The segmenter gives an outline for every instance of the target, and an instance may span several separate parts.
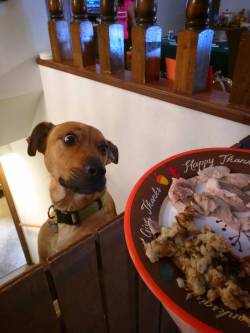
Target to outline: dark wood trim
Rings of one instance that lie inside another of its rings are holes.
[[[20,220],[17,213],[12,196],[11,192],[8,185],[7,179],[6,179],[2,165],[0,163],[0,182],[2,185],[4,194],[6,198],[11,215],[18,235],[21,245],[28,265],[32,265],[32,260],[29,252],[25,237],[22,229],[20,225]]]
[[[238,53],[233,76],[233,83],[231,96],[230,101],[233,104],[238,106],[239,105],[250,109],[250,65],[249,61],[250,53],[250,32],[246,31],[241,34]]]
[[[61,333],[60,322],[56,315],[53,304],[47,280],[44,271],[43,266],[39,265],[35,265],[28,270],[23,272],[11,280],[5,283],[0,289],[0,307],[1,309],[0,332],[9,332],[42,333],[46,332]]]
[[[58,70],[89,79],[116,87],[130,91],[153,98],[157,99],[181,106],[189,108],[193,110],[202,112],[226,119],[245,124],[250,125],[250,109],[246,109],[232,106],[229,103],[229,93],[214,90],[211,92],[203,92],[190,96],[178,93],[178,94],[174,91],[173,82],[165,79],[162,79],[158,82],[143,84],[132,82],[130,71],[124,71],[124,74],[120,75],[110,75],[100,74],[100,69],[98,65],[82,69],[76,68],[66,63],[59,63],[49,60],[42,60],[38,58],[36,62],[40,65]]]

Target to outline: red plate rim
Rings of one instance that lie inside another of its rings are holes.
[[[187,324],[201,332],[206,333],[224,333],[221,331],[213,328],[204,323],[184,310],[169,297],[165,293],[156,283],[144,266],[142,261],[137,253],[133,240],[130,221],[131,211],[133,201],[136,194],[141,185],[148,176],[158,168],[162,165],[176,158],[196,153],[210,151],[218,151],[220,150],[232,152],[241,152],[246,153],[250,155],[250,151],[245,149],[231,148],[219,148],[206,148],[188,151],[177,154],[166,159],[158,163],[148,170],[137,182],[132,189],[127,201],[125,209],[124,224],[125,239],[130,256],[139,274],[145,283],[152,292],[158,299],[158,300],[176,315],[186,322]]]

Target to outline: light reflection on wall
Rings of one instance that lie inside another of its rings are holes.
[[[29,194],[28,198],[32,198],[32,195],[36,196],[37,195],[34,191],[31,180],[31,177],[29,177],[29,170],[27,165],[20,155],[13,153],[8,153],[0,158],[1,163],[3,166],[4,172],[10,188],[16,205],[18,206],[22,205],[23,209],[27,205],[27,215],[31,210],[29,209],[30,205],[30,201],[27,198],[27,194]]]
[[[20,219],[22,223],[29,223],[36,224],[40,225],[44,221],[46,216],[46,211],[44,214],[44,220],[41,220],[40,213],[41,209],[40,204],[43,203],[44,199],[37,186],[37,181],[36,177],[38,176],[33,169],[33,165],[29,161],[30,157],[25,155],[25,157],[18,153],[11,152],[1,157],[0,161],[3,167],[6,178],[12,194],[13,199],[15,203]]]
[[[161,41],[162,29],[158,26],[153,26],[149,28],[148,28],[146,32],[146,57],[147,59],[154,58],[160,58],[161,52]]]
[[[15,205],[20,219],[21,223],[26,223],[32,221],[32,223],[40,225],[41,221],[37,217],[36,211],[39,211],[39,200],[35,200],[39,197],[39,191],[34,186],[29,167],[24,159],[18,154],[10,152],[0,156],[0,161],[3,167],[4,171],[12,196]],[[37,250],[37,239],[39,228],[23,228],[24,233],[31,256],[34,263],[38,263],[39,262]]]
[[[116,72],[124,69],[124,33],[123,26],[120,24],[112,24],[109,26],[110,46],[111,66],[112,72]]]
[[[63,59],[70,59],[72,56],[71,45],[71,41],[69,29],[69,25],[67,21],[63,20],[60,20],[56,21],[56,29],[57,37],[60,49]]]

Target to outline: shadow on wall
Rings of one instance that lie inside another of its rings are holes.
[[[11,1],[0,3],[0,39],[1,43],[0,66],[0,76],[17,65],[38,54],[40,51],[50,49],[47,27],[47,21],[45,1],[21,0],[16,1]]]
[[[0,42],[1,46],[0,59],[0,106],[1,110],[0,119],[0,146],[17,140],[26,137],[32,127],[37,107],[39,104],[42,92],[42,84],[37,64],[35,63],[35,59],[39,52],[50,49],[47,25],[47,15],[45,1],[23,0],[14,1],[0,2]]]
[[[16,96],[24,95],[28,93],[36,91],[37,92],[42,90],[41,80],[39,72],[38,67],[35,61],[35,57],[31,57],[33,58],[29,58],[22,62],[17,64],[11,68],[8,72],[2,73],[0,76],[0,100]]]
[[[20,140],[27,136],[29,132],[35,117],[36,111],[37,106],[42,94],[42,90],[37,92],[31,92],[24,95],[18,96],[11,98],[0,100],[0,108],[1,112],[0,117],[0,146],[8,144],[14,141]]]
[[[220,12],[224,11],[227,9],[230,11],[235,11],[237,12],[243,8],[245,8],[246,9],[248,13],[248,17],[249,17],[250,11],[250,4],[249,0],[236,0],[238,1],[232,0],[221,0],[220,8]]]

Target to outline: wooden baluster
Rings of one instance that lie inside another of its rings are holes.
[[[249,63],[250,55],[250,31],[241,33],[241,38],[239,48],[239,50],[233,76],[233,84],[230,99],[230,103],[237,106],[245,107],[249,109],[250,105],[250,61]]]
[[[101,0],[101,16],[102,22],[113,23],[117,22],[116,21],[117,8],[116,1],[112,0]]]
[[[195,31],[200,31],[205,29],[203,28],[206,28],[208,22],[208,18],[209,0],[190,0],[187,2],[186,13],[186,21],[185,25],[187,30],[189,29]]]
[[[115,0],[101,0],[101,18],[102,22],[97,28],[98,47],[100,68],[102,73],[107,74],[115,73],[124,70],[124,38],[123,25],[115,23],[116,21],[116,16],[117,8]]]
[[[209,0],[190,0],[187,2],[186,17],[186,31],[180,32],[178,35],[178,41],[176,63],[176,68],[175,91],[182,93],[191,94],[203,91],[207,89],[207,80],[210,61],[211,50],[214,33],[212,30],[205,28],[207,27],[208,15]]]
[[[155,81],[159,80],[160,72],[160,64],[161,42],[161,35],[162,31],[160,27],[156,25],[157,0],[137,0],[136,7],[136,16],[137,26],[132,28],[132,78],[134,82],[141,83],[143,84],[147,82]]]
[[[53,59],[54,61],[59,62],[71,59],[71,52],[70,37],[68,23],[64,20],[62,0],[48,0],[48,10],[50,15],[50,19],[48,23],[48,27],[51,46]]]
[[[230,28],[226,30],[226,34],[228,41],[228,74],[227,76],[231,79],[233,79],[233,76],[236,63],[239,50],[240,43],[241,39],[241,35],[245,29],[243,28],[239,28],[235,27],[237,28]]]
[[[91,22],[87,18],[87,11],[86,4],[85,0],[71,0],[71,5],[73,17],[73,21],[71,23],[71,33],[72,45],[73,65],[77,67],[83,68],[87,66],[95,65],[95,54],[94,33],[93,26]]]
[[[209,27],[214,27],[218,23],[220,7],[221,0],[212,0],[210,1],[209,10]]]

